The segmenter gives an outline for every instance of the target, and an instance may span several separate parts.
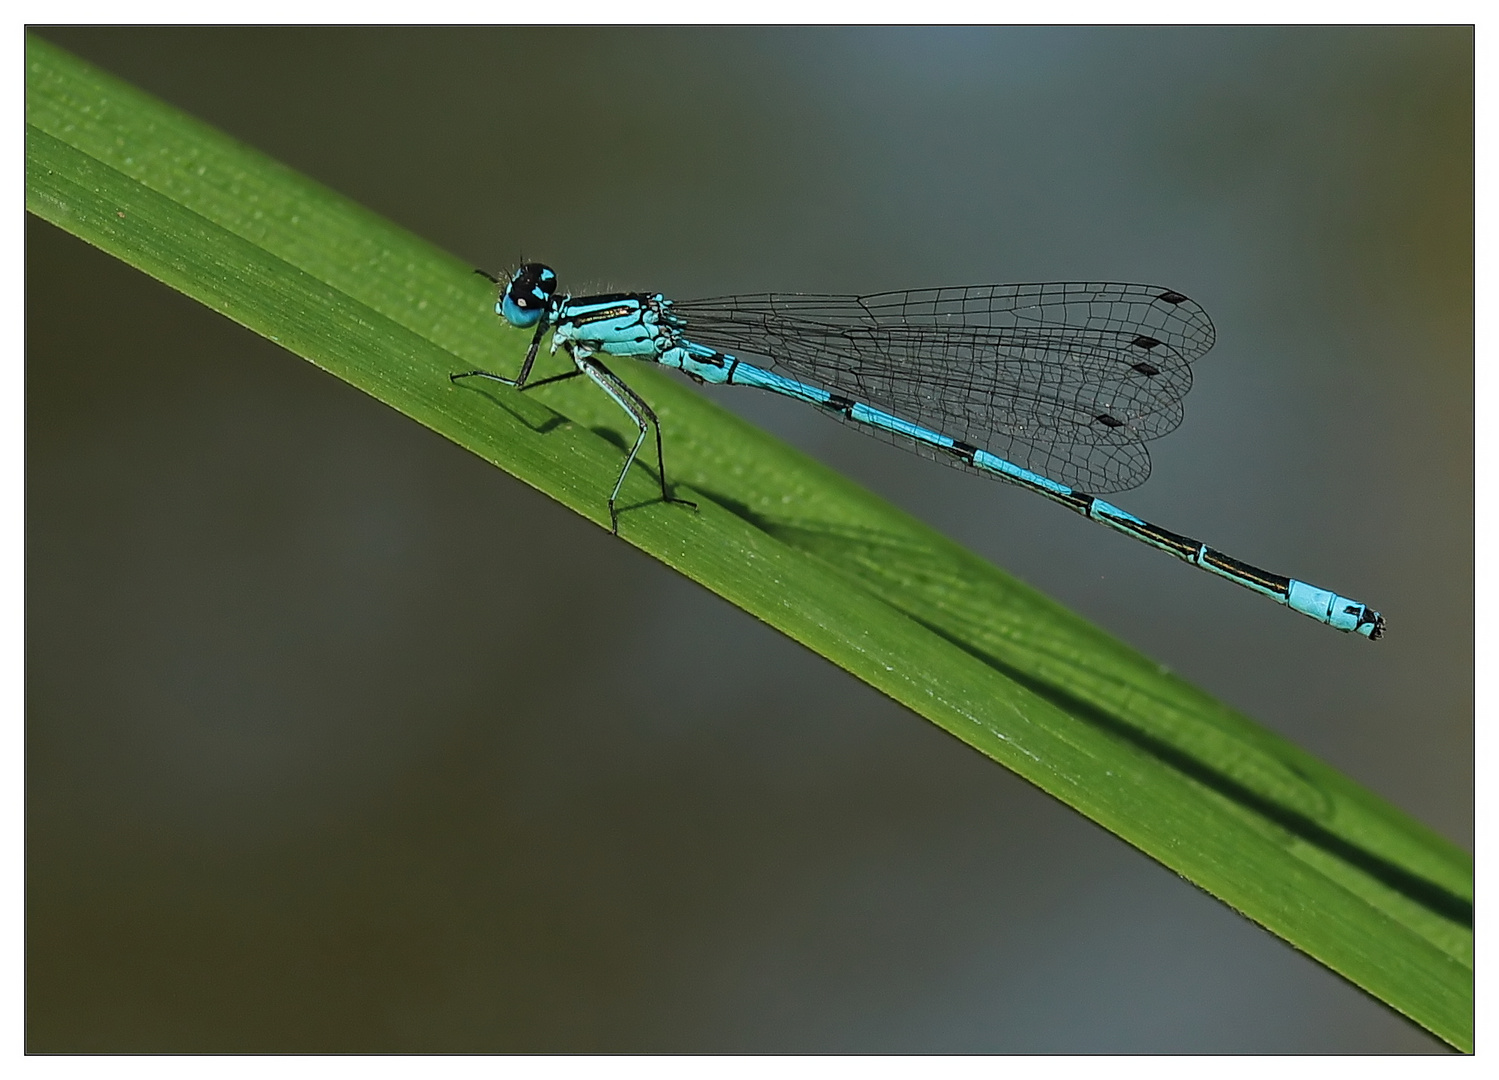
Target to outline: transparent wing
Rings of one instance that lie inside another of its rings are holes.
[[[1080,490],[1103,493],[1135,487],[1149,476],[1150,459],[1145,443],[1174,429],[1182,419],[1182,398],[1191,387],[1191,364],[1214,344],[1213,325],[1199,306],[1178,292],[1155,286],[1109,283],[1053,283],[925,289],[860,296],[761,294],[672,303],[672,312],[683,321],[689,338],[888,411],[994,453]]]

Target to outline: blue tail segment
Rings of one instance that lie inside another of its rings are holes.
[[[1078,513],[1287,606],[1336,629],[1378,640],[1384,632],[1384,617],[1363,604],[1290,578],[1272,574],[1223,554],[1198,541],[1171,532],[1143,520],[1103,500],[1072,489],[994,455],[869,406],[743,363],[735,363],[729,382],[768,390],[839,412],[856,423],[865,424],[949,452],[974,468],[1037,492]]]
[[[645,401],[592,357],[599,353],[642,359],[678,369],[695,381],[754,387],[817,406],[856,427],[1033,491],[1082,515],[1338,629],[1375,640],[1384,634],[1385,619],[1367,605],[1297,580],[1267,572],[1189,538],[1151,524],[1081,489],[1120,490],[1142,483],[1151,467],[1146,442],[1169,432],[1181,421],[1181,398],[1191,386],[1191,364],[1211,347],[1215,335],[1206,314],[1183,294],[1153,286],[1101,283],[971,286],[855,296],[764,294],[675,303],[658,294],[556,295],[556,274],[541,264],[524,264],[503,286],[495,310],[516,327],[536,331],[516,379],[477,370],[452,377],[481,376],[521,389],[584,373],[624,410],[640,431],[608,500],[614,532],[618,530],[617,496],[650,426],[655,426],[662,499],[679,503],[668,493],[659,425]],[[548,330],[577,370],[527,383],[540,343]],[[741,355],[765,357],[768,367],[742,361]]]

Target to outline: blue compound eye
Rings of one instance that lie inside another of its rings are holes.
[[[551,269],[541,264],[529,263],[521,266],[506,286],[496,309],[513,327],[525,329],[536,325],[548,306],[556,287],[556,275]]]
[[[524,296],[514,298],[508,289],[495,309],[513,326],[524,330],[535,325],[541,317],[543,306]]]

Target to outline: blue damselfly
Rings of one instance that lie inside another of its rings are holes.
[[[1158,286],[1112,283],[1059,283],[932,288],[864,295],[755,294],[675,302],[659,294],[623,293],[575,297],[558,293],[556,273],[542,264],[524,263],[501,287],[496,309],[513,327],[535,331],[516,378],[480,370],[453,374],[452,380],[479,376],[523,389],[583,374],[629,414],[639,430],[608,501],[613,531],[618,532],[617,500],[623,480],[653,426],[663,500],[680,503],[668,490],[659,424],[647,403],[599,360],[599,354],[646,360],[679,370],[698,382],[757,387],[817,406],[857,427],[955,465],[1016,484],[1342,631],[1377,639],[1384,631],[1384,617],[1364,604],[1297,580],[1264,571],[1130,514],[1092,494],[1134,488],[1150,475],[1148,443],[1179,425],[1195,361],[1212,347],[1215,329],[1203,309],[1183,294]],[[528,381],[546,332],[575,364],[564,374]]]

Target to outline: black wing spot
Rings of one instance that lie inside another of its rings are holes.
[[[1185,295],[1174,291],[1168,290],[1157,297],[1158,300],[1174,305],[1180,304],[1189,298]]]
[[[1116,428],[1124,426],[1124,422],[1106,413],[1100,414],[1095,417],[1096,422],[1100,423],[1109,428]]]
[[[1133,370],[1147,377],[1153,377],[1160,374],[1160,370],[1154,366],[1146,362],[1142,361],[1131,366]]]
[[[1131,344],[1136,347],[1148,350],[1152,349],[1162,344],[1161,340],[1145,335],[1138,335],[1132,340]]]

